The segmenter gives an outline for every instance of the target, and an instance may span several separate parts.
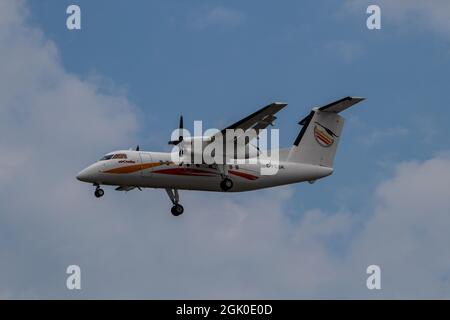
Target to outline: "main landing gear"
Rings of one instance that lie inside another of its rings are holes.
[[[219,164],[218,169],[222,178],[222,180],[220,183],[220,188],[223,190],[221,191],[226,191],[230,190],[233,186],[233,182],[228,176],[228,167],[225,165],[220,165]]]
[[[233,186],[233,182],[232,180],[228,178],[225,178],[221,181],[220,186],[223,191],[227,191],[230,190]]]
[[[104,193],[104,190],[100,188],[100,185],[96,184],[93,185],[96,187],[94,194],[96,198],[99,198],[103,197]]]
[[[183,206],[179,204],[179,196],[178,191],[177,189],[173,189],[167,188],[165,189],[169,197],[173,204],[173,207],[171,208],[171,212],[173,216],[177,216],[181,215],[184,211],[184,210]]]

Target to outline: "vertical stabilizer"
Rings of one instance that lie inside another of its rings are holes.
[[[347,97],[319,108],[313,108],[309,115],[299,122],[302,128],[291,149],[288,157],[288,161],[324,166],[328,167],[332,167],[337,148],[341,135],[344,123],[344,119],[338,113],[363,100],[363,98],[351,97]]]

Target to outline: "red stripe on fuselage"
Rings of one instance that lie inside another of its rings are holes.
[[[254,180],[258,179],[258,177],[250,174],[238,171],[229,170],[229,173],[249,180]]]
[[[212,172],[199,169],[187,168],[171,168],[169,169],[154,170],[153,173],[164,174],[178,175],[185,176],[205,176],[209,177],[218,175],[218,173],[214,173]],[[258,177],[250,174],[238,171],[230,170],[228,172],[233,175],[241,177],[250,180],[254,180],[258,179]]]
[[[178,175],[189,176],[215,176],[216,174],[211,172],[198,169],[186,168],[170,168],[172,169],[167,169],[157,170],[153,171],[153,173],[166,174]]]

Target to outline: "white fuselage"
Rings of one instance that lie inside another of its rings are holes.
[[[216,165],[192,164],[185,163],[181,164],[172,162],[171,153],[122,150],[111,153],[113,156],[119,155],[123,157],[100,160],[80,172],[77,177],[79,180],[99,185],[108,185],[128,187],[177,189],[211,191],[222,191],[220,187],[221,175]],[[227,165],[228,175],[233,181],[233,188],[228,192],[237,192],[253,190],[300,182],[307,181],[313,181],[332,174],[333,168],[295,162],[281,161],[276,164],[272,164],[266,160],[253,164]],[[261,174],[261,169],[265,166],[266,168],[276,166],[276,173],[272,175]]]

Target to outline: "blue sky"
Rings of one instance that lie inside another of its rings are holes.
[[[382,30],[370,31],[366,27],[368,1],[284,1],[282,5],[267,1],[60,1],[52,0],[7,2],[3,3],[0,44],[5,58],[0,63],[2,92],[3,136],[13,137],[0,144],[14,158],[31,165],[32,177],[13,179],[17,164],[6,159],[2,173],[2,197],[3,253],[10,259],[0,266],[12,274],[8,279],[0,278],[0,297],[31,297],[294,297],[450,297],[450,291],[433,277],[448,275],[448,262],[442,246],[446,238],[435,239],[436,228],[449,225],[447,177],[450,173],[448,155],[450,145],[449,112],[450,36],[449,4],[441,0],[425,5],[420,1],[371,1],[382,6]],[[215,195],[187,192],[182,195],[187,215],[182,223],[169,220],[168,201],[160,189],[122,195],[109,190],[102,204],[92,198],[90,187],[74,180],[77,171],[108,151],[138,145],[147,150],[170,150],[166,144],[182,113],[189,129],[195,120],[204,120],[204,127],[223,127],[276,100],[289,103],[276,120],[283,146],[291,145],[300,128],[296,123],[313,108],[349,95],[367,97],[366,101],[342,114],[347,120],[332,176],[313,185],[304,184],[241,195]],[[77,295],[61,289],[59,271],[77,260],[89,276],[90,286]],[[391,284],[380,296],[364,290],[366,261],[373,261],[385,264]],[[82,9],[82,31],[68,31],[65,26],[67,5],[77,3]],[[400,271],[415,263],[423,280],[412,288]],[[389,247],[412,253],[401,261]],[[213,265],[223,275],[223,282],[214,284]],[[38,261],[35,267],[47,276],[39,276],[25,262]],[[155,273],[147,282],[138,277],[148,269]],[[301,270],[298,283],[288,277],[296,271],[296,262]],[[106,277],[121,278],[117,283],[102,287]],[[275,259],[270,252],[279,252],[280,266],[266,262]],[[31,192],[30,199],[18,200],[22,189]],[[121,279],[123,269],[135,275]],[[407,201],[417,201],[417,210],[411,208]],[[102,268],[106,265],[118,265],[105,272]],[[192,283],[199,284],[199,290],[191,290]],[[437,248],[431,253],[425,253],[427,247]],[[36,153],[41,157],[30,164]],[[430,267],[419,261],[432,261]],[[430,208],[421,210],[422,202]],[[30,246],[29,238],[38,240]],[[26,252],[26,258],[16,252]]]

